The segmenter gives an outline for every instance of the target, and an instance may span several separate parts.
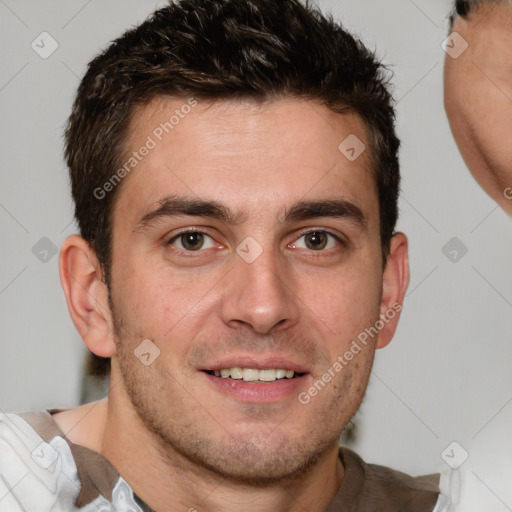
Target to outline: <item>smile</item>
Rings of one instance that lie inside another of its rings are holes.
[[[242,380],[246,382],[262,383],[266,383],[284,379],[292,379],[303,375],[294,371],[280,368],[278,369],[258,369],[250,368],[235,367],[217,370],[207,370],[206,373],[213,376],[226,379]]]

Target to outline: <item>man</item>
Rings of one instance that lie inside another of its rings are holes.
[[[512,215],[512,10],[511,0],[467,0],[456,2],[456,8],[451,20],[453,36],[451,40],[452,52],[448,52],[445,61],[445,106],[455,140],[468,167],[475,178],[484,189],[508,214]]]
[[[90,352],[111,360],[109,398],[74,409],[0,417],[0,510],[164,511],[336,511],[423,512],[442,509],[438,475],[416,478],[365,462],[354,453],[339,446],[339,437],[363,399],[376,349],[387,345],[395,332],[409,278],[406,236],[395,232],[399,175],[393,110],[385,71],[372,54],[329,18],[295,0],[182,0],[158,11],[142,25],[125,33],[92,61],[80,85],[66,132],[66,152],[80,233],[67,238],[60,253],[61,280],[72,319]]]

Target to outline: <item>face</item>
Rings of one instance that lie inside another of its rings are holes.
[[[367,151],[351,162],[337,148],[352,133],[370,148],[363,123],[354,115],[338,115],[315,103],[283,100],[261,105],[238,102],[198,103],[159,141],[156,129],[177,110],[183,113],[183,100],[155,100],[135,114],[128,143],[131,152],[147,144],[149,135],[156,143],[122,183],[113,216],[112,295],[117,351],[111,370],[122,374],[126,391],[137,414],[165,450],[171,450],[229,479],[266,483],[300,473],[329,449],[335,449],[342,429],[360,405],[369,376],[375,345],[372,337],[340,371],[337,365],[359,334],[380,319],[383,281],[377,194]],[[145,365],[134,355],[143,340],[146,357]],[[317,382],[317,393],[307,391]]]
[[[482,7],[471,13],[467,19],[458,17],[453,28],[469,45],[466,51],[456,59],[447,56],[445,62],[445,106],[455,140],[467,165],[476,179],[488,194],[508,213],[512,215],[512,12],[512,8],[507,4]]]

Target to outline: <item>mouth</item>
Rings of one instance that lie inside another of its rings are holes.
[[[289,403],[302,389],[306,387],[311,377],[307,367],[291,359],[277,356],[261,358],[245,355],[233,356],[228,359],[208,364],[200,368],[200,372],[206,379],[206,384],[218,392],[239,402],[264,404],[284,402]]]
[[[268,354],[262,355],[240,354],[232,354],[220,360],[207,362],[197,370],[204,376],[206,385],[216,393],[226,396],[239,402],[259,404],[280,403],[293,403],[293,399],[301,390],[306,388],[312,376],[306,363],[300,363],[298,355]]]
[[[214,377],[221,379],[227,379],[248,382],[258,384],[266,384],[282,380],[295,379],[302,377],[304,373],[297,372],[293,370],[284,368],[275,368],[261,369],[253,368],[233,367],[214,370],[202,370],[206,373]]]

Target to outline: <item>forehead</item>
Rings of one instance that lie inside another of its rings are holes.
[[[170,98],[158,98],[136,111],[132,117],[128,132],[125,160],[146,146],[150,148],[123,181],[115,210],[124,218],[155,204],[164,196],[178,194],[225,202],[255,213],[286,206],[297,200],[340,195],[366,209],[369,217],[378,215],[377,195],[370,157],[370,146],[364,122],[355,114],[337,114],[315,102],[284,99],[261,104],[250,101],[210,101]]]

